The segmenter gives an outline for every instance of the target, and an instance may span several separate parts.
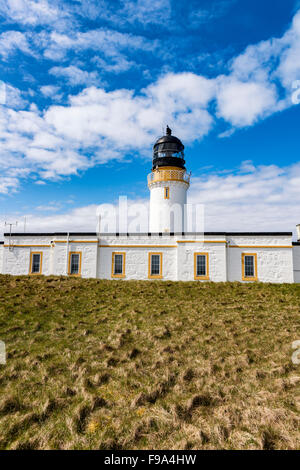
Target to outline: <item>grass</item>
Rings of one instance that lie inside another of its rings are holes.
[[[5,341],[7,349],[7,365],[0,365],[0,449],[294,449],[300,449],[300,435],[299,366],[293,365],[291,343],[299,338],[300,285],[186,283],[84,280],[76,278],[0,276],[0,339]]]

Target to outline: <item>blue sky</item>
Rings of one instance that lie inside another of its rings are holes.
[[[132,201],[149,199],[146,177],[151,168],[152,145],[167,123],[185,144],[187,166],[193,176],[188,200],[205,204],[207,230],[293,230],[300,221],[300,160],[299,156],[300,78],[300,3],[294,0],[224,0],[183,2],[179,0],[59,0],[0,0],[0,81],[0,234],[4,221],[27,220],[28,230],[95,230],[95,205],[106,202],[115,203],[119,195],[126,195]]]

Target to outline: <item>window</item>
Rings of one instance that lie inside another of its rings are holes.
[[[149,279],[161,279],[162,277],[162,253],[149,253],[149,270],[148,275]]]
[[[169,199],[170,192],[169,187],[165,187],[164,190],[164,197],[165,199]]]
[[[257,279],[257,254],[242,254],[242,280],[247,281],[256,281]]]
[[[245,277],[254,277],[254,257],[252,256],[245,256]]]
[[[33,252],[31,253],[30,264],[30,274],[41,274],[42,268],[42,252]]]
[[[69,255],[69,273],[70,275],[79,276],[81,275],[81,252],[70,252]]]
[[[124,278],[125,276],[125,253],[118,253],[114,252],[113,254],[112,252],[112,277],[115,278]]]
[[[194,279],[197,280],[209,280],[209,254],[207,253],[195,253],[194,256]]]

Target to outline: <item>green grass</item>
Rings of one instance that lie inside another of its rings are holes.
[[[300,449],[299,366],[291,364],[292,342],[299,339],[300,285],[226,284],[82,280],[77,278],[57,278],[0,276],[0,337],[7,345],[7,365],[0,365],[0,449]]]

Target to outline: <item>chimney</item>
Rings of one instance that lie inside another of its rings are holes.
[[[299,243],[300,241],[300,224],[298,224],[297,227],[297,236]]]

